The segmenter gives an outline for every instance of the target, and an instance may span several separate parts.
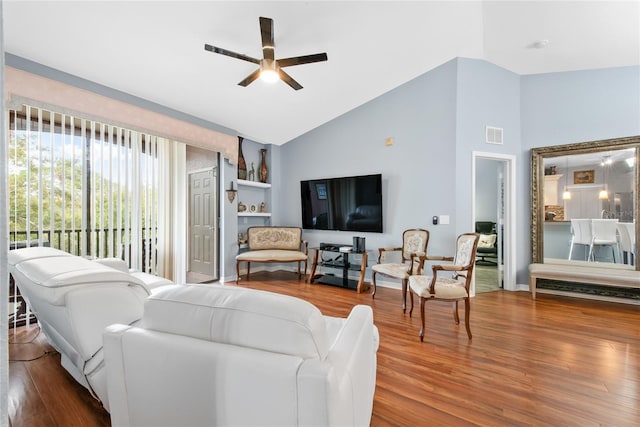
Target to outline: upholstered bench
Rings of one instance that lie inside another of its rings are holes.
[[[593,262],[572,261],[571,263],[533,263],[529,265],[529,285],[533,300],[536,296],[536,281],[540,278],[576,282],[617,287],[632,288],[640,288],[640,272],[626,268],[613,264],[609,264],[605,267],[595,266]]]
[[[251,263],[277,263],[298,262],[298,274],[301,278],[300,263],[304,261],[304,275],[307,275],[308,243],[301,239],[302,229],[298,227],[256,226],[248,228],[247,232],[248,246],[248,251],[242,252],[236,256],[236,271],[237,275],[236,282],[240,279],[240,262],[247,262],[247,280],[249,280]]]

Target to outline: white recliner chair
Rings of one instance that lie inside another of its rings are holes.
[[[144,273],[130,273],[122,260],[114,259],[90,260],[48,247],[33,247],[9,251],[8,259],[9,270],[31,311],[35,313],[42,331],[55,349],[60,352],[62,365],[69,373],[109,410],[103,356],[102,333],[107,326],[115,323],[136,324],[142,316],[144,301],[153,290],[172,283],[171,281]]]
[[[356,305],[347,318],[326,317],[312,304],[297,298],[263,291],[216,285],[174,285],[163,288],[146,300],[141,326],[113,325],[105,330],[104,345],[112,425],[117,426],[190,426],[240,425],[305,426],[369,426],[375,389],[378,336],[370,306]]]

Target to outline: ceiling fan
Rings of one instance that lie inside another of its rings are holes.
[[[263,59],[257,59],[245,55],[207,44],[204,45],[205,50],[239,59],[254,63],[259,64],[259,68],[237,84],[246,87],[258,78],[271,82],[279,80],[283,81],[295,90],[303,89],[302,86],[288,74],[281,69],[283,68],[296,65],[325,61],[327,60],[327,54],[323,53],[293,57],[281,59],[275,59],[274,50],[275,50],[273,26],[273,21],[271,18],[259,17],[261,33],[263,54]]]

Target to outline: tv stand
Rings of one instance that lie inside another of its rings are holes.
[[[359,293],[363,292],[369,289],[369,285],[363,282],[367,266],[368,258],[367,252],[355,252],[351,251],[345,252],[340,251],[341,247],[351,246],[350,245],[328,244],[321,244],[319,247],[311,248],[314,252],[311,273],[308,277],[307,282],[312,283],[316,282],[355,290]],[[316,270],[318,265],[338,270],[342,273],[333,274],[331,273],[319,274],[316,275]],[[349,271],[360,271],[359,280],[348,279]],[[362,256],[359,263],[352,261],[355,255]]]

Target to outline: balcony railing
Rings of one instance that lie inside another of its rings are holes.
[[[131,241],[132,229],[104,229],[91,229],[85,232],[81,230],[42,230],[42,246],[53,247],[78,256],[87,255],[121,257],[125,260],[123,249],[126,241]],[[14,249],[35,246],[39,246],[40,236],[39,231],[11,231],[9,237],[10,249]],[[150,246],[152,237],[156,234],[156,229],[143,228],[139,231],[143,242],[147,242],[145,246]],[[86,242],[86,251],[82,254],[83,238]]]

